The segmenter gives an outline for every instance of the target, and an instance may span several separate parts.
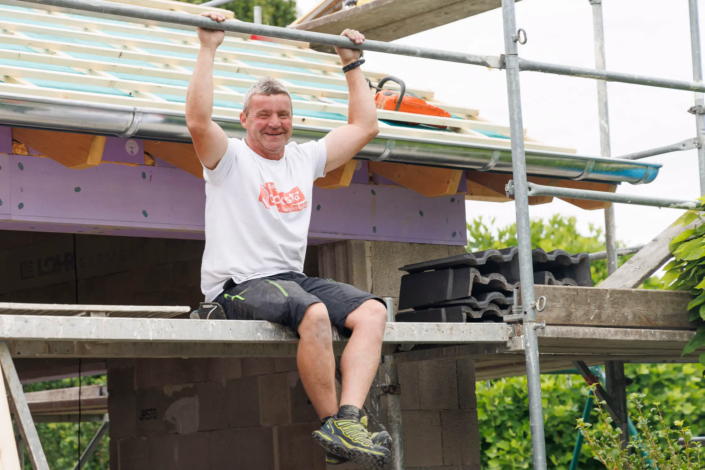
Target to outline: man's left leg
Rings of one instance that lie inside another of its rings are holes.
[[[387,318],[387,309],[379,300],[371,299],[366,301],[359,307],[349,314],[345,322],[345,327],[352,331],[352,335],[349,340],[341,359],[342,387],[340,406],[351,405],[357,408],[362,408],[375,376],[378,371],[381,355],[382,344]]]

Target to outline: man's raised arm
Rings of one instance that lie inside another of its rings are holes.
[[[349,91],[348,124],[332,131],[325,137],[327,156],[325,171],[330,171],[344,164],[352,158],[378,134],[379,130],[375,103],[369,87],[359,66],[345,73]],[[336,47],[336,51],[341,58],[342,64],[345,67],[359,60],[361,51]],[[342,34],[356,44],[361,44],[365,39],[363,35],[356,31],[346,29]]]
[[[212,121],[213,97],[213,65],[217,48],[224,41],[224,32],[220,31],[198,28],[198,36],[200,43],[200,47],[195,68],[188,88],[185,107],[186,123],[190,132],[197,155],[199,159],[205,167],[211,170],[215,168],[225,153],[228,144],[226,134],[219,125]],[[225,18],[221,13],[213,12],[201,14],[221,23]]]

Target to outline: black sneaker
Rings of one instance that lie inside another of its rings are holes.
[[[314,432],[313,437],[327,452],[351,461],[365,468],[384,468],[389,461],[390,451],[384,447],[373,443],[367,430],[361,423],[359,417],[359,409],[357,416],[343,415],[344,417],[335,416],[327,420],[320,430]]]
[[[213,302],[201,302],[198,309],[190,314],[190,319],[215,320],[223,320],[227,319],[225,312],[223,308],[219,303]]]
[[[379,432],[370,433],[370,438],[373,444],[389,449],[393,440],[387,431],[381,431]],[[327,465],[340,465],[348,462],[348,459],[336,455],[330,452],[326,452],[326,457],[325,461]],[[366,429],[368,425],[368,419],[366,415],[360,419],[360,422]]]

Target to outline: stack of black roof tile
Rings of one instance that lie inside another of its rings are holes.
[[[396,317],[397,322],[437,322],[502,321],[503,316],[511,313],[513,301],[513,291],[519,284],[519,259],[517,246],[500,250],[490,250],[408,265],[399,269],[408,273],[402,277],[399,304],[399,310],[413,309],[413,311],[399,312]],[[592,286],[589,256],[585,253],[571,255],[561,249],[547,253],[540,248],[532,251],[535,284],[566,286]]]

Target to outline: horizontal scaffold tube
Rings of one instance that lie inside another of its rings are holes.
[[[11,3],[22,5],[44,5],[64,9],[88,11],[101,15],[133,18],[144,21],[195,27],[205,27],[237,33],[277,38],[332,46],[347,47],[384,53],[468,64],[500,69],[504,68],[504,56],[486,56],[396,44],[372,40],[367,40],[361,45],[352,44],[348,39],[335,35],[249,23],[235,20],[227,20],[221,23],[216,23],[209,19],[187,13],[162,10],[100,0],[11,0]],[[533,71],[649,86],[684,90],[705,92],[705,86],[702,82],[674,80],[631,74],[532,61],[519,58],[519,68],[523,71]]]
[[[629,255],[634,254],[641,250],[645,245],[640,245],[636,246],[624,248],[617,249],[617,256],[625,256]],[[601,252],[589,253],[589,260],[591,261],[602,260],[607,258],[607,254],[606,250]]]
[[[35,97],[13,94],[0,94],[0,125],[104,135],[115,135],[126,138],[190,143],[191,139],[183,113],[170,111],[91,103],[51,98]],[[459,143],[380,134],[357,155],[358,159],[381,161],[467,170],[488,170],[507,173],[511,172],[511,151],[509,147]],[[582,178],[609,183],[629,182],[633,184],[648,183],[654,180],[659,171],[660,165],[545,151],[527,150],[527,166],[531,175],[565,178]],[[300,143],[323,138],[331,129],[295,125],[292,141]],[[214,116],[214,120],[223,128],[229,137],[243,138],[246,132],[238,119]]]
[[[668,153],[695,149],[701,147],[698,138],[692,138],[673,144],[666,146],[633,153],[618,157],[619,158],[625,160],[636,160]]]
[[[705,207],[699,201],[691,200],[681,200],[613,193],[587,190],[564,188],[528,183],[528,196],[544,196],[608,202],[668,208],[705,211]],[[506,187],[506,192],[508,197],[514,197],[514,181],[510,180]]]
[[[675,80],[617,72],[579,67],[533,61],[519,58],[519,68],[523,71],[530,71],[577,77],[632,84],[663,88],[667,88],[698,92],[705,92],[705,85],[701,82]]]

